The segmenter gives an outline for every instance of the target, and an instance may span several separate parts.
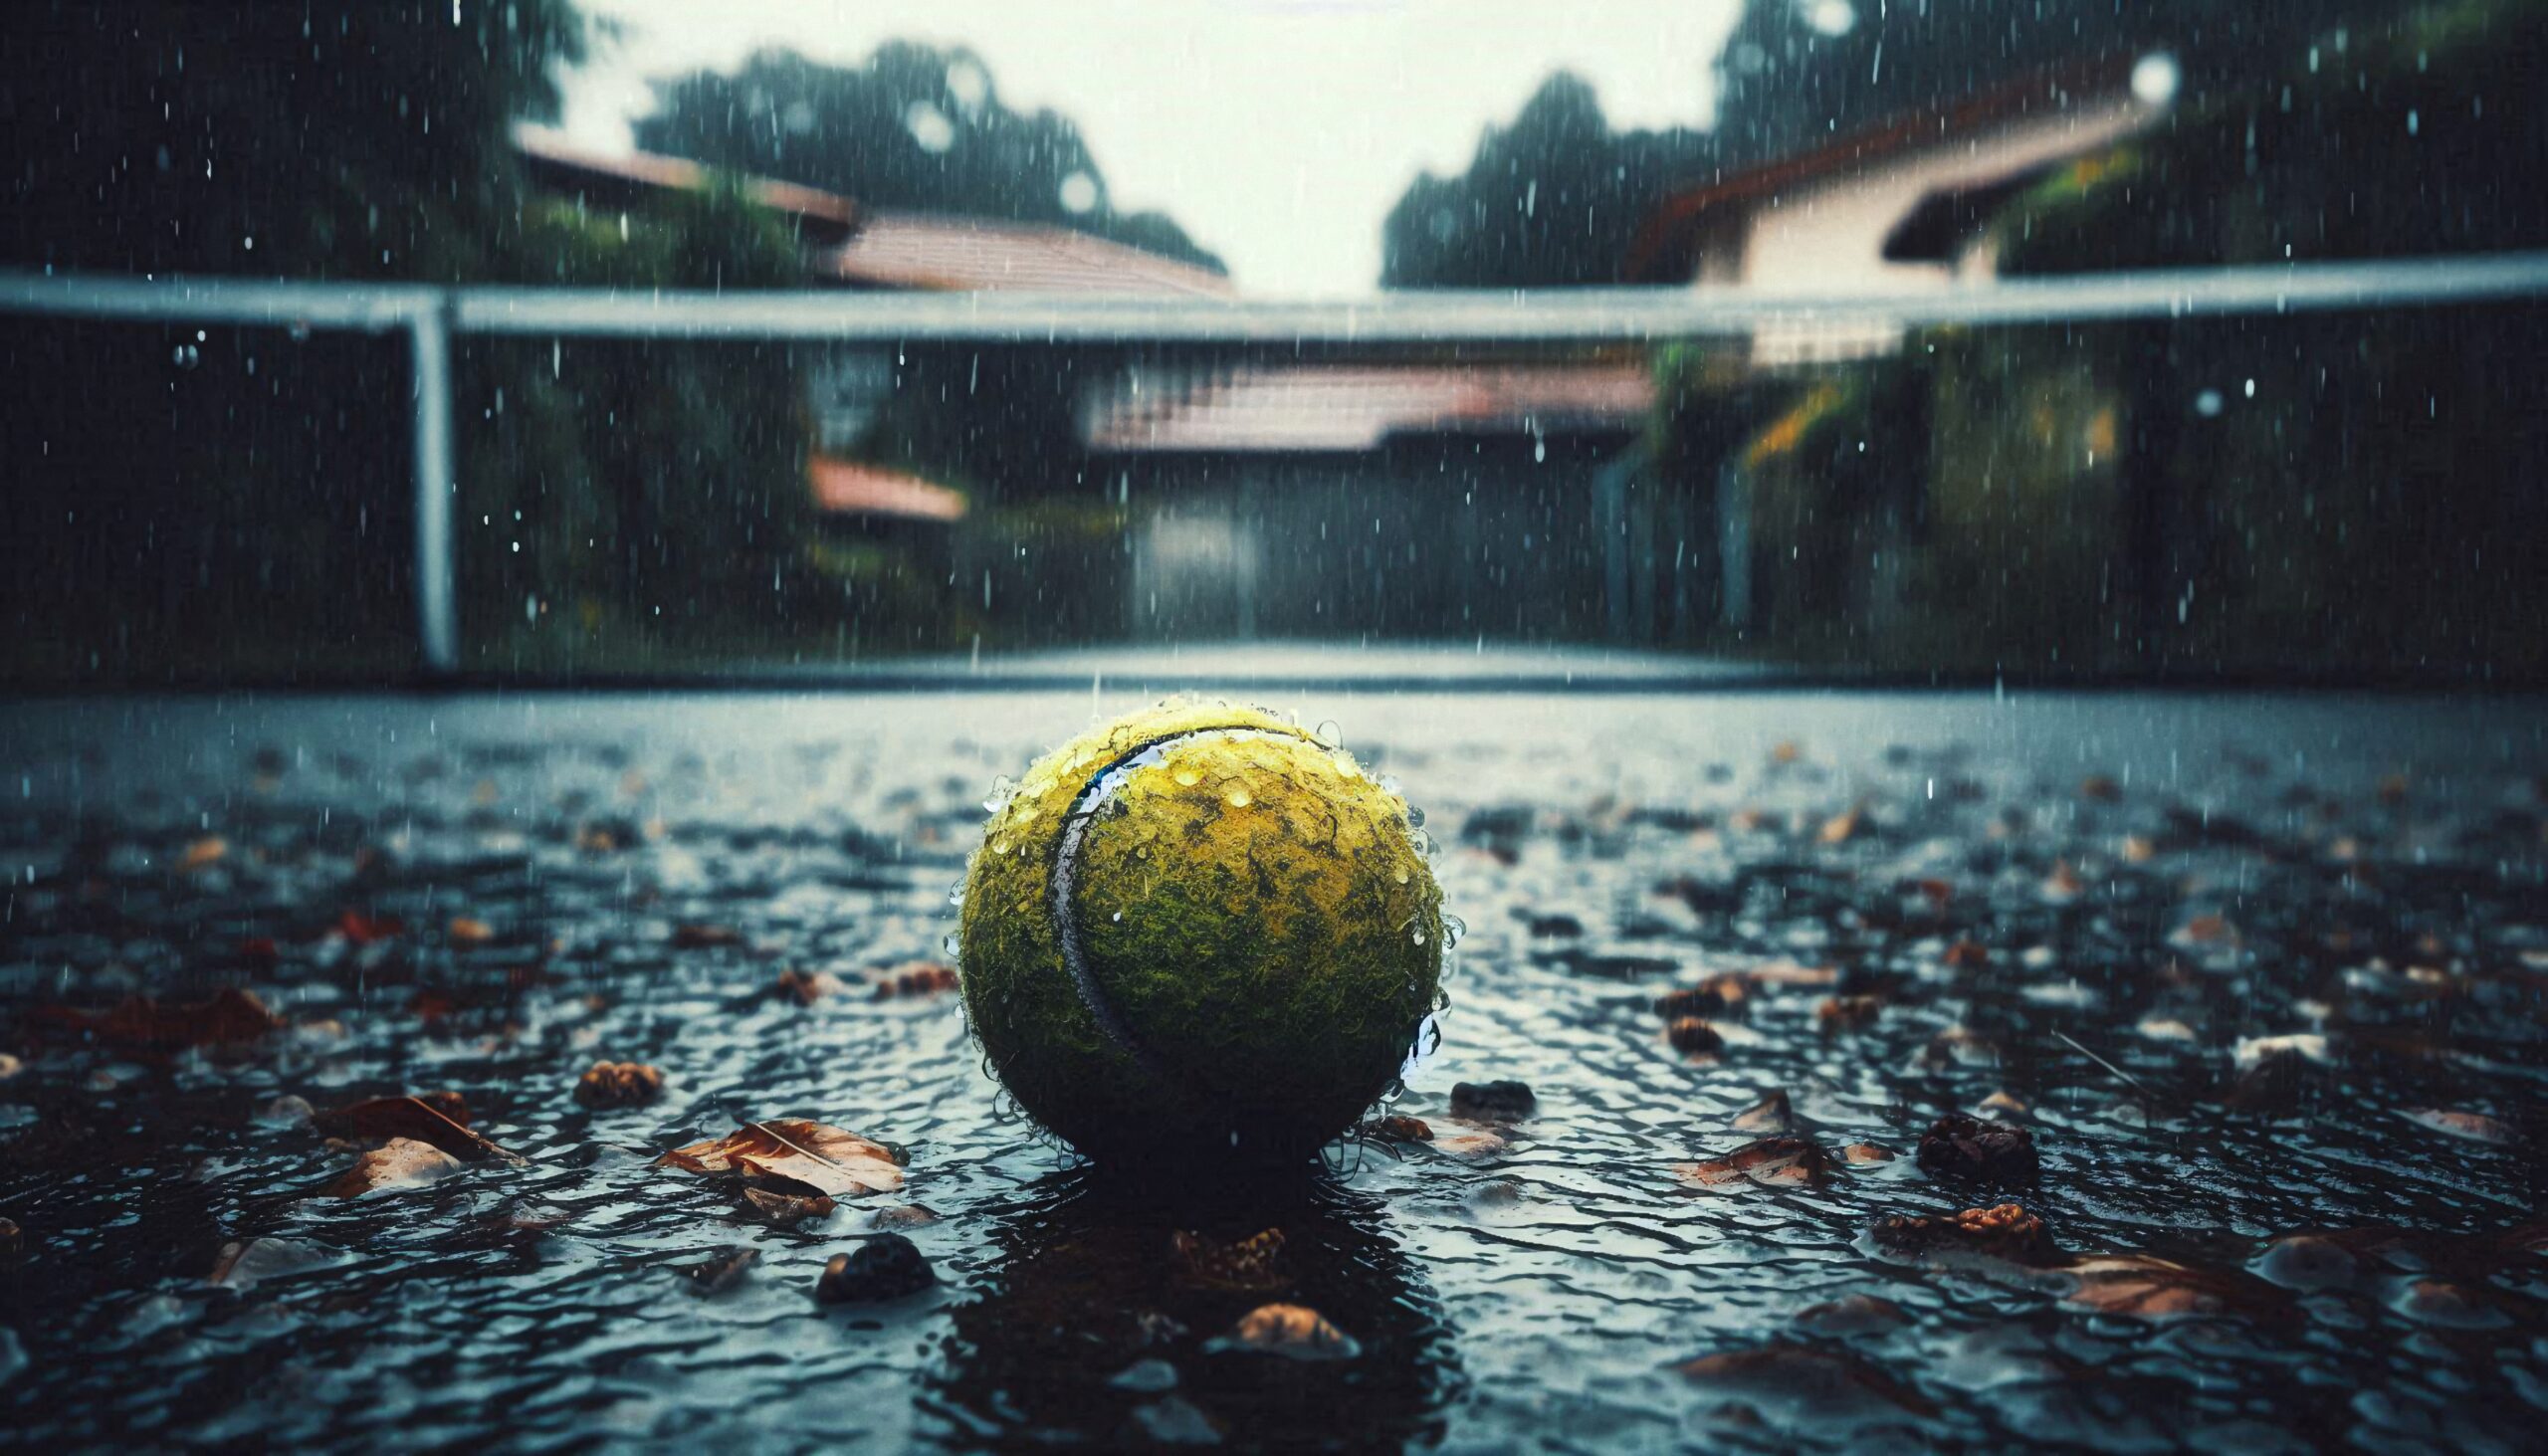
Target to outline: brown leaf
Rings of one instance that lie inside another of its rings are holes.
[[[881,974],[875,986],[874,997],[878,999],[935,995],[957,989],[959,982],[958,973],[951,966],[930,962],[916,962]]]
[[[774,1227],[792,1227],[803,1222],[828,1216],[837,1207],[833,1199],[824,1196],[804,1197],[748,1187],[743,1190],[744,1198],[763,1219]]]
[[[258,1040],[283,1025],[252,992],[227,987],[203,1002],[162,1005],[145,996],[132,996],[105,1013],[54,1007],[39,1008],[31,1014],[34,1019],[98,1036],[102,1040],[150,1051],[175,1052],[195,1047],[236,1045]]]
[[[737,1247],[724,1250],[700,1263],[677,1267],[691,1293],[704,1297],[722,1293],[740,1283],[758,1256],[758,1250],[748,1247]]]
[[[1818,832],[1818,841],[1825,845],[1837,845],[1845,843],[1859,836],[1864,824],[1864,815],[1861,808],[1854,807],[1824,821]]]
[[[662,1072],[652,1065],[627,1062],[596,1061],[579,1079],[574,1092],[576,1103],[590,1109],[631,1107],[651,1103],[660,1096],[664,1080]]]
[[[2406,1116],[2418,1124],[2451,1137],[2494,1145],[2509,1145],[2518,1140],[2510,1126],[2494,1118],[2466,1111],[2428,1109],[2407,1112]]]
[[[903,1180],[902,1170],[885,1146],[846,1130],[808,1120],[784,1119],[746,1124],[733,1135],[667,1151],[655,1162],[705,1174],[759,1175],[808,1186],[832,1197],[851,1197],[898,1188]]]
[[[1725,1044],[1722,1037],[1708,1021],[1694,1016],[1685,1016],[1672,1021],[1666,1029],[1666,1039],[1675,1050],[1692,1057],[1711,1056],[1722,1051]]]
[[[1789,1096],[1784,1089],[1773,1089],[1759,1102],[1734,1116],[1731,1125],[1735,1131],[1757,1134],[1781,1134],[1794,1132],[1796,1124]]]
[[[1278,1264],[1285,1237],[1279,1228],[1269,1228],[1243,1239],[1225,1242],[1183,1229],[1170,1234],[1170,1265],[1184,1283],[1206,1288],[1261,1293],[1278,1291],[1290,1282]]]
[[[461,1168],[460,1162],[434,1145],[407,1138],[393,1138],[382,1146],[363,1153],[352,1168],[318,1190],[317,1196],[346,1199],[358,1198],[374,1191],[395,1191],[422,1187]]]
[[[2244,1313],[2249,1300],[2244,1283],[2253,1283],[2259,1291],[2271,1292],[2259,1281],[2243,1281],[2144,1254],[2085,1256],[2066,1267],[2077,1286],[2065,1297],[2068,1303],[2097,1312],[2151,1319],[2194,1314]]]
[[[1429,1141],[1434,1137],[1430,1126],[1419,1119],[1402,1115],[1392,1115],[1370,1121],[1363,1126],[1367,1136],[1392,1142]]]
[[[1205,1344],[1205,1352],[1246,1351],[1279,1355],[1298,1360],[1313,1361],[1355,1358],[1362,1352],[1359,1343],[1308,1306],[1269,1303],[1243,1316],[1227,1334]]]
[[[2081,797],[2098,802],[2118,802],[2122,796],[2120,784],[2113,777],[2102,774],[2093,774],[2083,779],[2079,789]]]
[[[483,946],[495,939],[495,931],[486,922],[468,917],[458,917],[449,922],[446,933],[448,940],[455,945],[467,947]]]
[[[1870,994],[1824,997],[1815,1007],[1816,1027],[1826,1035],[1861,1030],[1873,1025],[1879,1019],[1884,1003],[1882,997]]]
[[[175,865],[179,873],[193,873],[219,863],[227,854],[229,847],[226,839],[216,835],[205,837],[190,843]]]
[[[494,1159],[521,1167],[527,1161],[469,1129],[467,1108],[455,1093],[443,1092],[425,1095],[376,1099],[315,1115],[312,1126],[328,1137],[374,1140],[409,1140],[424,1144],[463,1161]]]
[[[1719,1188],[1747,1180],[1764,1186],[1781,1187],[1818,1186],[1827,1180],[1832,1163],[1828,1153],[1808,1140],[1792,1137],[1775,1137],[1748,1144],[1723,1156],[1705,1162],[1682,1165],[1676,1170],[1684,1183],[1694,1187]]]
[[[1729,973],[1712,976],[1695,987],[1681,988],[1666,992],[1652,1002],[1653,1013],[1669,1021],[1692,1016],[1742,1016],[1749,993],[1749,983],[1742,975]]]
[[[846,990],[844,982],[830,972],[805,973],[791,967],[782,969],[775,983],[778,993],[792,998],[802,1005],[810,1005],[823,997]]]

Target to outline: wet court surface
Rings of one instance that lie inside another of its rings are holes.
[[[1432,1135],[1335,1146],[1324,1173],[1277,1187],[1126,1187],[1086,1171],[1002,1104],[935,976],[986,789],[1130,694],[118,700],[13,707],[0,724],[0,1213],[18,1229],[0,1270],[0,1426],[28,1445],[273,1442],[346,1447],[830,1444],[1647,1448],[1883,1444],[2523,1449],[2548,1408],[2548,1230],[2538,1221],[2548,947],[2548,716],[2537,702],[2226,696],[1328,694],[1290,699],[1425,809],[1448,909],[1464,920],[1440,1046],[1391,1108]],[[901,1183],[788,1227],[730,1182],[652,1163],[749,1120],[814,1119],[892,1145]],[[500,1155],[418,1163],[361,1194],[372,1137],[322,1116],[368,1099],[449,1091]],[[809,1297],[827,1260],[883,1229],[907,1235],[936,1272],[924,1293],[825,1307]],[[575,1085],[599,1059],[661,1068],[650,1106],[586,1108]],[[1334,1337],[1267,1350],[1246,1317],[1269,1303],[1316,1309]],[[1450,1089],[1499,1078],[1529,1084],[1534,1108],[1455,1117]]]

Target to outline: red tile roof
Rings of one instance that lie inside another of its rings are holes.
[[[1085,416],[1084,434],[1092,451],[1159,452],[1369,451],[1394,436],[1424,433],[1548,433],[1633,429],[1647,417],[1654,399],[1651,375],[1641,362],[1557,364],[1496,364],[1247,365],[1184,381],[1154,376],[1095,400]]]
[[[579,149],[558,129],[523,122],[514,128],[516,147],[536,181],[555,188],[593,192],[615,200],[631,200],[651,191],[698,191],[708,186],[711,172],[693,160],[642,152],[610,156]],[[753,201],[791,218],[808,241],[828,244],[846,238],[859,222],[860,210],[850,199],[819,190],[765,178],[744,178],[742,187]]]
[[[809,483],[818,509],[831,514],[880,516],[943,521],[958,520],[966,514],[967,502],[959,492],[935,484],[913,474],[817,454],[808,462]]]
[[[765,178],[743,178],[741,186],[754,201],[792,219],[802,240],[821,249],[812,257],[817,274],[859,287],[933,291],[1024,290],[1089,294],[1230,296],[1235,289],[1220,272],[1066,228],[918,212],[870,209],[840,195]],[[555,128],[523,123],[515,128],[516,146],[535,182],[555,190],[577,192],[620,206],[654,192],[699,190],[709,185],[711,170],[687,159],[642,152],[608,155],[582,150]]]
[[[1226,297],[1235,292],[1229,278],[1215,271],[1069,229],[920,212],[871,212],[844,245],[818,258],[816,266],[848,283],[871,287],[924,291],[1014,291]]]

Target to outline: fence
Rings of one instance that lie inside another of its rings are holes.
[[[1421,292],[1351,302],[1162,299],[1020,294],[646,293],[532,288],[131,279],[0,272],[0,312],[136,322],[205,323],[408,334],[413,375],[413,472],[419,647],[428,672],[445,676],[460,668],[452,506],[457,487],[450,352],[452,334],[909,342],[1204,344],[1266,349],[1326,344],[1633,342],[1810,328],[1862,329],[2217,316],[2454,305],[2548,296],[2548,252],[2437,259],[2242,267],[1995,281],[1896,294],[1808,295],[1734,289],[1592,289],[1543,292]]]

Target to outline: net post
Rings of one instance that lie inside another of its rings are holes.
[[[415,585],[422,667],[428,677],[447,677],[459,671],[459,653],[453,532],[454,458],[449,300],[439,289],[407,318],[411,349],[413,393],[413,467],[415,498]]]

